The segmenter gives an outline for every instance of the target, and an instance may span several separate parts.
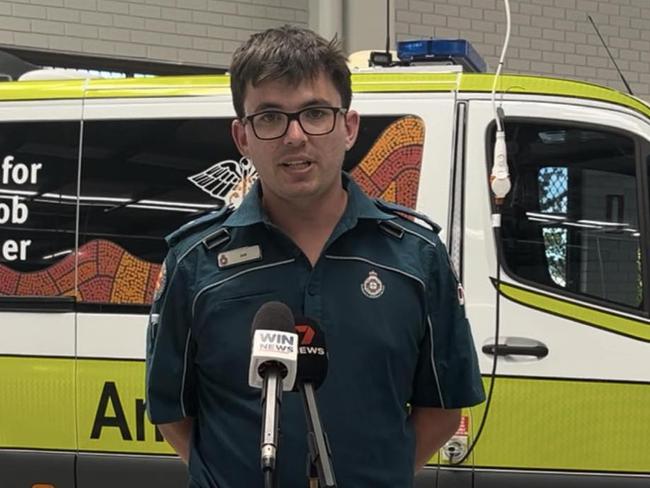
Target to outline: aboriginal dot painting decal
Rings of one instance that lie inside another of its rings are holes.
[[[79,252],[79,273],[78,300],[85,302],[123,304],[151,304],[156,282],[160,269],[160,264],[146,262],[130,254],[116,244],[106,240],[94,240],[80,247]],[[29,273],[20,273],[0,264],[0,295],[21,296],[74,296],[74,273],[75,255],[71,254],[59,262],[43,270]]]
[[[424,123],[419,117],[405,116],[393,122],[385,128],[362,160],[352,171],[352,175],[368,195],[412,208],[416,208],[424,135]],[[143,260],[129,253],[119,245],[106,240],[94,240],[80,247],[78,253],[79,266],[77,299],[82,302],[109,304],[151,304],[159,275],[161,265]],[[0,264],[0,296],[75,296],[75,254],[71,253],[57,263],[42,270],[31,272],[18,272]],[[209,188],[224,197],[218,190],[223,189],[214,185],[213,178],[212,170],[224,170],[223,165],[217,165],[204,174],[195,175],[195,179],[191,181],[205,191]],[[251,172],[250,176],[251,184],[256,176]]]
[[[424,138],[424,124],[421,118],[413,116],[407,116],[397,120],[389,125],[377,139],[371,149],[351,173],[355,180],[369,196],[415,209],[416,207]]]

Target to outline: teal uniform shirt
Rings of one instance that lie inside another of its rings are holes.
[[[247,384],[251,346],[251,321],[261,305],[272,300],[286,303],[294,313],[317,320],[325,336],[329,355],[328,375],[316,394],[323,427],[329,438],[337,484],[345,488],[407,488],[413,485],[415,434],[408,420],[409,406],[456,408],[477,404],[485,399],[471,334],[459,296],[459,286],[437,233],[395,213],[390,206],[371,200],[344,173],[342,181],[348,193],[347,207],[314,267],[296,245],[268,220],[262,210],[259,187],[254,187],[236,211],[211,214],[172,234],[160,290],[153,305],[148,334],[147,359],[147,410],[153,423],[175,422],[188,415],[195,418],[189,467],[191,486],[229,488],[264,486],[260,467],[261,393]],[[277,474],[281,488],[304,488],[306,484],[307,445],[305,416],[299,393],[285,392],[281,411]]]

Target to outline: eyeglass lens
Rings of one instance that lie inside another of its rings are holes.
[[[270,139],[282,137],[286,132],[291,120],[297,119],[302,129],[306,134],[313,135],[322,135],[332,131],[336,121],[336,114],[340,109],[331,107],[311,107],[292,114],[276,111],[268,111],[254,115],[251,120],[255,132],[258,137],[264,139]]]

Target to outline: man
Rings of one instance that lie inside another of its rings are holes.
[[[262,486],[259,456],[261,420],[260,391],[247,386],[251,319],[262,304],[269,301],[285,302],[295,313],[317,320],[327,339],[329,355],[329,374],[317,393],[320,413],[331,445],[333,463],[338,484],[343,487],[403,488],[412,486],[414,473],[457,430],[460,408],[481,402],[484,396],[469,327],[457,295],[458,286],[437,233],[396,214],[390,207],[368,199],[342,170],[345,152],[355,144],[360,121],[359,114],[349,109],[351,98],[350,74],[339,46],[306,30],[287,26],[255,34],[234,54],[231,70],[231,85],[237,118],[232,124],[232,135],[241,153],[251,159],[261,178],[235,212],[223,211],[191,223],[168,238],[171,248],[165,263],[165,278],[153,307],[149,335],[147,382],[148,410],[152,420],[189,467],[192,486],[229,488]],[[288,393],[283,398],[277,477],[281,488],[306,487],[306,427],[299,395]],[[249,248],[247,259],[231,261],[232,251]]]

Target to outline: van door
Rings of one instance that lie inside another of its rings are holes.
[[[362,115],[359,136],[355,145],[346,155],[344,166],[368,195],[418,210],[443,226],[447,224],[449,212],[451,163],[456,131],[455,99],[452,92],[434,93],[365,93],[355,94],[352,107]],[[432,464],[418,473],[414,486],[432,488],[438,486],[438,468]],[[435,456],[430,462],[436,463],[439,456]]]
[[[46,482],[61,488],[74,488],[74,460],[77,447],[75,415],[76,407],[74,367],[75,345],[75,285],[77,185],[81,103],[75,100],[55,101],[0,102],[0,468],[2,487],[23,487]],[[0,92],[11,98],[31,98],[38,88],[35,83],[19,82],[10,86],[15,90],[10,94],[0,85]]]
[[[497,379],[487,424],[472,458],[481,487],[545,486],[560,480],[573,486],[593,486],[594,480],[619,487],[644,486],[650,481],[650,410],[644,407],[650,400],[650,322],[648,318],[648,214],[647,161],[650,133],[648,119],[631,111],[604,104],[532,101],[528,99],[503,102],[512,188],[502,207],[502,225],[496,237],[492,227],[488,175],[494,128],[489,100],[470,101],[467,129],[467,159],[464,272],[468,309],[483,374],[490,372],[493,359],[498,356]],[[498,340],[495,333],[495,288],[500,291],[500,330]],[[501,252],[501,283],[496,283],[497,252]],[[472,409],[476,427],[485,409]]]
[[[80,211],[80,255],[77,380],[79,397],[78,422],[79,457],[76,474],[79,488],[132,488],[146,486],[177,488],[187,485],[187,470],[154,426],[148,421],[145,411],[145,355],[148,315],[167,248],[164,237],[198,215],[227,203],[219,195],[224,178],[233,180],[226,170],[240,169],[238,153],[230,137],[231,103],[224,97],[163,98],[141,98],[87,99],[84,114]]]

